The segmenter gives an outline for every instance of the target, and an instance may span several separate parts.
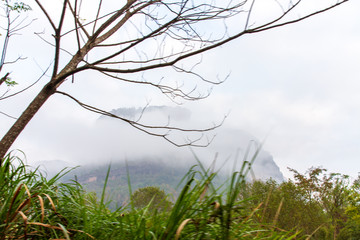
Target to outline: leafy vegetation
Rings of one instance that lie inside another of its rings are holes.
[[[191,165],[182,166],[175,167],[155,159],[144,159],[140,160],[130,161],[126,163],[111,163],[110,176],[108,180],[106,192],[108,197],[111,201],[109,207],[114,210],[125,203],[129,203],[130,197],[129,195],[128,178],[127,170],[131,177],[131,186],[133,190],[151,186],[156,186],[167,193],[171,193],[175,197],[178,195],[176,191],[178,184],[191,166]],[[91,192],[95,192],[98,196],[101,195],[105,181],[106,175],[106,165],[97,165],[95,166],[84,166],[75,169],[61,179],[62,182],[68,182],[76,178],[79,183],[83,186],[86,191]]]
[[[56,237],[63,232],[67,235],[66,231],[63,225],[65,219],[58,211],[57,204],[59,200],[59,191],[71,185],[58,186],[54,183],[65,173],[61,172],[52,178],[48,180],[36,170],[34,171],[27,171],[26,167],[21,160],[15,157],[6,156],[3,160],[3,164],[0,169],[0,239],[27,239],[31,237],[41,239],[41,237],[52,236]]]
[[[168,198],[164,190],[162,190],[158,187],[150,186],[142,188],[141,188],[137,190],[133,193],[131,197],[131,201],[134,207],[138,209],[141,209],[146,207],[152,212],[156,210],[157,211],[161,211],[168,210],[171,208],[172,204],[168,199]]]
[[[358,239],[360,222],[359,179],[351,183],[348,176],[337,174],[327,174],[324,168],[311,168],[305,175],[293,170],[294,179],[279,183],[272,180],[247,182],[245,177],[251,166],[251,162],[245,161],[240,170],[233,173],[229,180],[220,185],[214,183],[214,179],[218,173],[207,169],[199,162],[186,173],[182,180],[182,187],[173,203],[170,202],[164,191],[157,187],[140,188],[132,194],[130,175],[128,171],[129,194],[131,201],[126,205],[110,210],[109,206],[111,202],[107,200],[107,186],[111,177],[110,166],[104,175],[103,189],[100,194],[85,191],[82,185],[76,181],[62,183],[58,180],[67,172],[63,171],[48,180],[36,169],[31,171],[16,157],[6,156],[0,170],[0,239]]]
[[[290,180],[280,183],[270,180],[265,182],[255,181],[246,185],[241,194],[241,199],[250,199],[248,202],[249,212],[256,205],[263,203],[256,217],[258,222],[272,222],[274,226],[278,227],[285,230],[297,230],[300,236],[316,239],[360,239],[359,210],[360,197],[358,180],[351,183],[349,176],[336,173],[326,173],[326,169],[315,167],[308,170],[304,175],[293,169],[289,169],[294,173],[294,181]]]

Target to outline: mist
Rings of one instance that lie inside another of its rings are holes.
[[[239,170],[244,160],[250,160],[260,146],[261,141],[244,131],[226,125],[226,119],[223,125],[213,131],[206,133],[197,133],[193,135],[187,132],[183,133],[170,132],[169,135],[176,140],[181,141],[190,138],[196,139],[202,136],[202,141],[198,142],[205,145],[211,140],[210,146],[204,147],[177,147],[164,139],[147,134],[118,119],[98,115],[93,120],[85,121],[71,119],[71,124],[67,123],[66,117],[48,122],[47,131],[34,132],[41,126],[32,126],[25,134],[23,140],[30,139],[32,141],[19,141],[28,157],[29,163],[34,166],[41,165],[50,171],[59,170],[67,165],[74,166],[102,165],[112,163],[122,163],[126,161],[157,161],[174,166],[189,167],[196,163],[196,157],[207,167],[211,165],[218,169],[229,173],[234,170]],[[166,106],[148,106],[143,113],[141,108],[122,108],[111,110],[114,114],[136,120],[141,116],[140,122],[163,126],[169,125],[192,129],[206,128],[222,121],[220,117],[212,122],[210,118],[201,117],[201,111],[190,110],[184,107],[176,106],[172,107]],[[256,178],[266,179],[271,177],[282,181],[283,176],[269,153],[262,149],[254,163],[254,174]],[[248,151],[248,158],[244,157]],[[26,134],[33,137],[27,138]]]

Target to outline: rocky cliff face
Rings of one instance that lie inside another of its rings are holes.
[[[254,173],[254,177],[257,179],[265,180],[271,178],[279,182],[283,181],[284,177],[280,170],[278,166],[275,162],[272,156],[268,153],[264,151],[260,155],[254,162],[253,167]]]

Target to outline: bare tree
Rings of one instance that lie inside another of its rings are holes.
[[[7,61],[7,52],[10,38],[19,33],[23,29],[30,25],[32,21],[26,21],[26,17],[21,17],[20,13],[30,10],[30,7],[26,4],[22,2],[18,2],[12,3],[7,0],[2,0],[3,4],[2,9],[3,11],[0,16],[6,21],[2,21],[0,28],[4,30],[1,53],[0,64],[0,86],[4,83],[7,87],[4,93],[0,93],[0,100],[4,99],[7,93],[9,93],[11,87],[12,87],[18,83],[10,78],[10,72],[6,72],[5,74],[2,74],[3,68],[5,65],[17,63],[20,60],[25,60],[21,57]],[[16,119],[16,118],[5,113],[0,110],[0,114],[10,118]],[[16,93],[11,95],[17,95]]]
[[[0,143],[0,158],[4,157],[10,147],[32,118],[49,98],[55,94],[61,94],[71,99],[84,108],[98,113],[118,118],[136,128],[149,134],[161,137],[178,146],[189,145],[197,145],[199,138],[183,142],[177,142],[169,136],[169,131],[192,132],[202,132],[214,129],[217,125],[202,129],[185,129],[169,125],[161,126],[148,125],[141,122],[117,116],[82,102],[69,94],[57,89],[68,80],[73,81],[77,74],[84,71],[96,71],[101,73],[106,77],[116,80],[145,85],[155,88],[175,101],[179,99],[194,100],[205,98],[208,94],[202,95],[193,89],[187,90],[180,83],[161,80],[149,80],[138,75],[154,70],[160,71],[167,68],[183,74],[186,79],[196,79],[218,85],[222,80],[204,78],[201,73],[195,71],[196,62],[192,67],[187,67],[185,63],[193,58],[243,36],[247,34],[253,34],[295,23],[327,11],[348,1],[344,0],[328,1],[328,6],[322,6],[311,12],[304,13],[300,16],[297,10],[305,0],[274,0],[279,10],[276,15],[264,22],[256,22],[252,19],[257,10],[263,9],[262,3],[251,0],[140,0],[115,1],[103,0],[96,0],[96,5],[91,3],[95,10],[91,18],[89,13],[85,12],[82,0],[63,0],[56,20],[51,16],[55,15],[45,5],[55,3],[47,1],[33,0],[43,13],[49,25],[52,29],[52,39],[45,35],[38,35],[53,46],[54,52],[51,73],[48,81],[2,139]],[[232,19],[237,19],[238,23],[235,29],[228,30],[226,22]],[[70,39],[75,44],[68,46],[62,42]],[[217,27],[212,31],[212,26],[219,26],[223,25],[221,33]]]

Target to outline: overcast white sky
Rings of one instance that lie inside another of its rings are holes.
[[[360,1],[353,0],[324,14],[311,18],[306,21],[267,32],[246,36],[205,55],[201,67],[209,74],[219,74],[224,76],[231,71],[229,79],[220,86],[215,86],[210,97],[202,101],[186,103],[183,106],[205,117],[211,123],[222,118],[225,113],[231,112],[225,123],[224,128],[243,130],[261,140],[266,138],[264,149],[273,155],[275,161],[287,177],[287,166],[302,171],[312,166],[323,166],[331,171],[345,173],[355,177],[360,171],[360,19]],[[96,138],[96,134],[87,132],[92,128],[98,116],[81,109],[69,100],[56,95],[50,100],[29,125],[14,146],[26,152],[29,161],[61,159],[72,161],[79,157],[78,152],[90,152],[91,137]],[[75,93],[77,97],[95,105],[100,105],[108,110],[121,107],[142,107],[150,99],[152,105],[173,105],[168,99],[152,89],[109,82],[98,84],[99,75],[82,75],[87,81],[76,80],[74,84],[64,87],[67,91]],[[38,63],[44,69],[51,58],[51,53],[38,44],[39,40],[29,32],[14,40],[14,44],[22,43],[25,49],[12,50],[28,57],[28,68],[33,69],[34,78],[41,73]],[[15,116],[19,114],[36,92],[37,88],[16,99],[0,102],[0,110]],[[13,121],[0,115],[1,135],[5,133]],[[18,73],[19,78],[25,78],[29,76],[26,66]],[[96,154],[109,155],[108,149],[99,147]],[[72,156],[72,150],[66,142],[71,142],[77,153]],[[76,134],[82,134],[87,141],[81,143]],[[236,138],[231,139],[236,149]],[[136,146],[138,142],[135,140],[131,143]]]

